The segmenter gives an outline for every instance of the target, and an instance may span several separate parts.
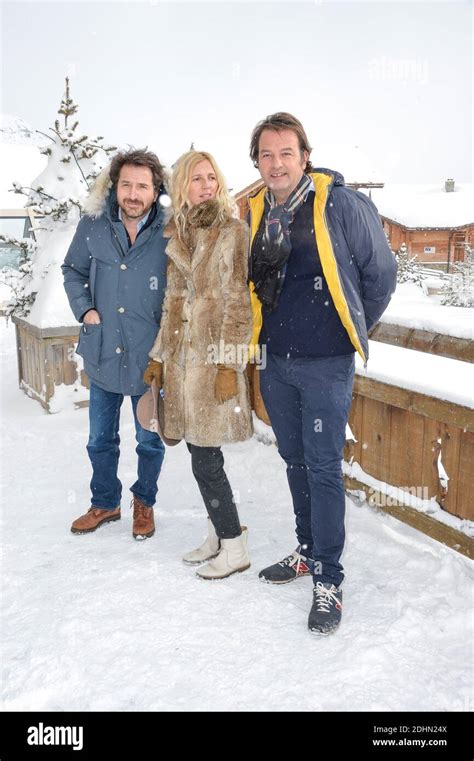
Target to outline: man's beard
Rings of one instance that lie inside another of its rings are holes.
[[[151,204],[147,209],[142,202],[135,205],[125,204],[119,204],[119,205],[124,216],[129,219],[139,219],[145,216],[151,208]]]

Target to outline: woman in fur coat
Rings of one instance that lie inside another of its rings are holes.
[[[231,488],[225,473],[221,444],[249,439],[253,432],[245,363],[252,332],[252,317],[247,277],[249,231],[245,222],[232,218],[233,202],[227,191],[225,181],[212,156],[206,152],[190,151],[177,160],[171,182],[171,193],[174,213],[164,232],[169,239],[166,251],[168,257],[167,284],[160,329],[150,355],[151,360],[143,378],[148,385],[155,379],[163,389],[165,418],[164,436],[174,439],[184,439],[191,454],[192,468],[208,513],[208,536],[202,546],[184,556],[183,560],[191,565],[210,561],[196,572],[204,579],[223,578],[249,567],[246,527],[241,527]]]

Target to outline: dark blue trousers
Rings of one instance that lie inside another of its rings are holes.
[[[295,513],[297,544],[305,545],[308,556],[314,560],[313,571],[314,580],[339,585],[344,577],[340,561],[345,539],[345,498],[341,463],[345,441],[345,431],[351,404],[355,364],[354,353],[345,355],[316,358],[288,358],[267,354],[267,366],[260,371],[261,393],[277,439],[278,449],[287,466],[287,476]]]

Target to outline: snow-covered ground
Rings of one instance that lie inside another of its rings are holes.
[[[129,398],[123,403],[120,475],[124,485],[123,519],[90,535],[76,536],[69,532],[70,522],[89,507],[89,465],[85,448],[88,428],[87,409],[67,410],[51,416],[17,388],[14,326],[0,323],[2,426],[1,486],[2,492],[2,600],[3,706],[5,710],[351,710],[472,711],[472,562],[385,514],[347,500],[347,544],[343,559],[346,572],[343,621],[336,635],[319,639],[306,630],[312,587],[309,577],[279,588],[260,583],[257,570],[287,554],[295,546],[292,515],[284,468],[275,448],[254,440],[225,448],[227,471],[238,498],[242,522],[248,525],[252,566],[248,571],[219,582],[200,581],[179,558],[202,538],[206,518],[184,445],[167,450],[156,510],[157,533],[141,544],[132,539],[127,489],[135,479],[133,426]]]
[[[425,295],[420,287],[414,283],[409,282],[398,284],[389,305],[381,318],[381,322],[400,325],[401,326],[474,340],[474,309],[470,308],[440,305],[440,295]]]

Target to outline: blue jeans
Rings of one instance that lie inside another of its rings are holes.
[[[287,476],[295,513],[297,544],[306,545],[305,553],[315,562],[311,564],[315,581],[339,585],[344,577],[340,561],[345,539],[345,497],[341,463],[345,441],[345,430],[351,404],[355,364],[354,353],[346,355],[304,359],[294,359],[268,354],[266,369],[260,371],[260,385],[262,396],[277,439],[278,449],[287,466]]]
[[[90,381],[89,419],[90,431],[87,449],[92,466],[93,474],[90,485],[92,494],[91,505],[95,507],[112,510],[120,505],[122,486],[117,474],[120,451],[119,423],[121,406],[124,398],[122,394],[107,391]],[[140,395],[131,397],[136,433],[138,464],[138,478],[131,488],[132,493],[138,497],[145,505],[150,507],[154,505],[158,488],[157,483],[164,457],[165,449],[163,442],[157,433],[144,430],[137,419],[136,410]]]

